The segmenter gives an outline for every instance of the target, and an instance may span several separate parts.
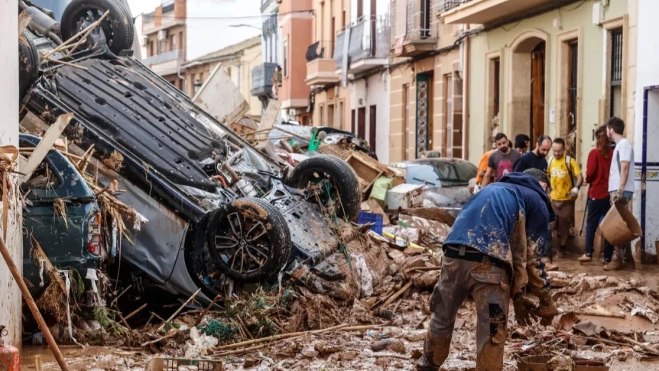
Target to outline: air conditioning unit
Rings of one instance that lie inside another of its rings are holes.
[[[158,40],[161,41],[167,40],[168,35],[168,31],[166,30],[162,30],[158,31]]]
[[[140,44],[145,45],[147,45],[149,40],[149,37],[147,36],[142,36],[142,43]]]

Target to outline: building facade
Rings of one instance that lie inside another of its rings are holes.
[[[305,80],[306,61],[305,54],[313,39],[313,17],[312,0],[281,0],[279,5],[278,20],[281,31],[282,48],[281,77],[281,86],[277,91],[278,99],[281,103],[281,112],[283,120],[296,120],[305,125],[311,124],[311,118],[308,110],[310,101],[310,89]]]
[[[188,60],[197,58],[259,34],[259,28],[247,23],[260,21],[259,0],[224,1],[206,0],[162,0],[161,5],[152,12],[143,15],[142,30],[142,43],[146,50],[146,55],[142,62],[158,74],[182,91],[188,91],[192,88],[186,85],[186,80],[180,72],[181,66]]]
[[[187,89],[185,92],[189,97],[194,97],[197,91],[210,76],[219,63],[222,69],[231,79],[241,92],[242,95],[251,107],[246,115],[258,121],[259,121],[262,113],[261,103],[257,97],[251,94],[252,86],[252,71],[261,64],[262,45],[260,36],[256,36],[238,43],[189,61],[182,65],[181,71],[186,80]]]
[[[279,2],[275,0],[261,0],[262,27],[261,54],[261,63],[253,68],[252,73],[252,79],[251,94],[260,100],[262,111],[266,110],[269,100],[278,98],[278,90],[281,86],[281,66],[283,63],[283,58],[281,29],[279,26]],[[276,121],[281,122],[281,113]]]
[[[643,235],[635,246],[635,253],[643,263],[657,263],[657,244],[659,240],[659,215],[653,211],[659,209],[659,149],[650,144],[659,142],[659,73],[656,67],[659,62],[659,40],[656,36],[659,31],[659,26],[653,14],[659,14],[659,3],[651,0],[629,0],[629,27],[636,35],[630,33],[629,38],[637,40],[635,46],[628,48],[629,65],[634,67],[628,75],[635,82],[635,103],[633,119],[629,116],[627,123],[628,130],[627,137],[631,139],[629,131],[633,132],[635,161],[634,171],[636,187],[633,207],[634,213],[643,231]]]
[[[333,58],[338,54],[337,34],[348,26],[350,21],[350,3],[346,0],[312,0],[314,15],[312,26],[312,42],[308,45],[305,56],[306,62],[306,76],[305,80],[311,91],[311,102],[310,107],[311,123],[315,126],[327,126],[346,130],[350,130],[349,118],[350,90],[340,85],[340,77],[337,71],[337,64]]]
[[[464,26],[442,24],[438,19],[440,1],[432,0],[391,0],[391,29],[390,48],[394,58],[390,67],[390,115],[389,158],[390,162],[403,161],[418,158],[421,152],[433,150],[438,151],[445,157],[468,158],[468,129],[463,120],[463,106],[464,75],[459,37]]]

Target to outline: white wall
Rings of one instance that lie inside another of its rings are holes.
[[[0,141],[0,145],[11,145],[18,147],[19,126],[18,115],[19,110],[18,91],[18,16],[18,0],[0,1],[0,28],[2,56],[0,60],[0,80],[2,84],[0,91]],[[0,324],[6,326],[9,333],[5,339],[9,344],[19,347],[21,342],[21,294],[4,260],[0,256]],[[23,263],[22,238],[21,228],[22,224],[21,209],[17,207],[18,203],[10,201],[16,198],[16,192],[9,192],[10,198],[8,220],[7,239],[5,243],[11,254],[13,260],[21,272]],[[11,189],[16,190],[15,177]]]
[[[352,82],[350,109],[358,110],[361,106],[366,108],[366,134],[364,139],[369,140],[370,136],[370,106],[376,105],[376,153],[380,162],[387,164],[389,163],[390,112],[390,77],[389,72],[372,75],[367,79],[361,79]]]
[[[187,4],[187,59],[191,60],[206,54],[261,34],[262,22],[260,0],[189,0]],[[231,27],[229,26],[243,24],[253,27]]]
[[[659,14],[659,1],[653,0],[638,0],[638,5],[636,73],[637,72],[634,132],[634,143],[635,164],[641,164],[644,144],[647,151],[647,162],[659,164],[659,147],[652,144],[659,143],[659,90],[648,93],[648,99],[647,139],[643,142],[644,115],[644,93],[646,87],[659,85],[659,71],[657,67],[659,63],[659,40],[656,36],[659,32],[659,24],[656,19],[656,15]],[[659,207],[659,166],[647,166],[645,245],[646,252],[656,255],[655,241],[659,241],[659,216],[656,211]],[[641,185],[639,177],[641,166],[635,166],[636,180],[636,191],[634,197],[634,213],[639,220],[641,219]]]

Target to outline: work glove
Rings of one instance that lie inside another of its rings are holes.
[[[573,198],[577,198],[578,196],[578,191],[579,191],[578,187],[573,187],[571,191],[571,195]]]
[[[618,190],[613,194],[612,198],[614,203],[616,203],[624,197],[624,193],[622,190]]]
[[[481,187],[479,184],[476,184],[474,187],[473,193],[474,195],[478,193],[480,191]]]
[[[532,318],[537,320],[537,316],[533,313],[537,312],[538,308],[533,302],[522,294],[518,294],[515,298],[513,302],[516,322],[521,325],[529,325],[533,323]]]

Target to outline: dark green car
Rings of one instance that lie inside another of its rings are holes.
[[[36,248],[33,240],[37,241],[52,264],[59,269],[76,269],[83,279],[86,287],[90,287],[88,277],[95,277],[97,273],[87,271],[100,269],[102,256],[101,237],[101,214],[93,192],[68,158],[58,151],[51,150],[29,180],[20,186],[27,203],[23,211],[23,241],[24,253],[23,274],[34,296],[40,294],[47,287],[48,279],[44,273],[43,282],[40,274],[41,266],[38,260],[32,259],[31,249]],[[30,135],[20,134],[20,147],[36,147],[41,138]]]

